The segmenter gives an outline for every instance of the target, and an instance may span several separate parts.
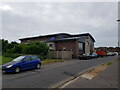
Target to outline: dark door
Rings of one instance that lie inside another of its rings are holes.
[[[30,56],[27,56],[23,61],[21,64],[21,69],[27,69],[31,67],[30,60]]]
[[[85,53],[85,43],[81,42],[79,42],[78,45],[79,51],[79,55],[83,55],[81,54]]]
[[[85,43],[83,43],[83,53],[85,53]]]
[[[35,67],[37,64],[37,57],[35,56],[31,56],[31,61],[30,59],[31,67]]]

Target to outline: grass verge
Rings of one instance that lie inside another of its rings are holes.
[[[0,65],[1,65],[13,60],[13,58],[8,57],[0,56]]]
[[[43,64],[47,64],[57,62],[64,62],[64,60],[57,60],[49,59],[45,59],[47,60],[43,60],[42,63]]]
[[[112,64],[114,62],[108,62],[107,64],[108,66]]]

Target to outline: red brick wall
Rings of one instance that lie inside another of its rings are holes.
[[[66,51],[71,51],[72,50],[73,51],[73,55],[76,56],[77,56],[78,52],[78,41],[76,40],[71,40],[67,41],[63,41],[55,42],[56,51],[57,50],[63,50],[64,46]]]

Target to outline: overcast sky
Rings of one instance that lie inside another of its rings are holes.
[[[95,46],[117,46],[118,42],[118,24],[116,20],[118,19],[118,3],[116,2],[90,2],[42,2],[38,3],[37,1],[36,3],[30,2],[22,2],[24,3],[18,2],[19,3],[12,2],[14,3],[5,3],[1,5],[0,6],[0,15],[2,11],[2,21],[0,25],[2,25],[2,35],[0,38],[2,38],[6,39],[10,41],[15,41],[20,42],[19,39],[25,37],[35,36],[54,33],[61,33],[59,32],[66,33],[74,34],[85,33],[89,33],[95,38],[96,42],[95,41]]]

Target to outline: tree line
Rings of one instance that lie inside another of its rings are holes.
[[[25,44],[20,43],[20,44],[14,41],[9,43],[8,40],[0,39],[0,47],[2,47],[2,55],[10,57],[16,57],[20,55],[29,55],[27,54],[32,55],[30,54],[35,55],[39,55],[40,58],[45,58],[47,55],[49,48],[46,43],[40,42],[38,41],[32,42]]]

